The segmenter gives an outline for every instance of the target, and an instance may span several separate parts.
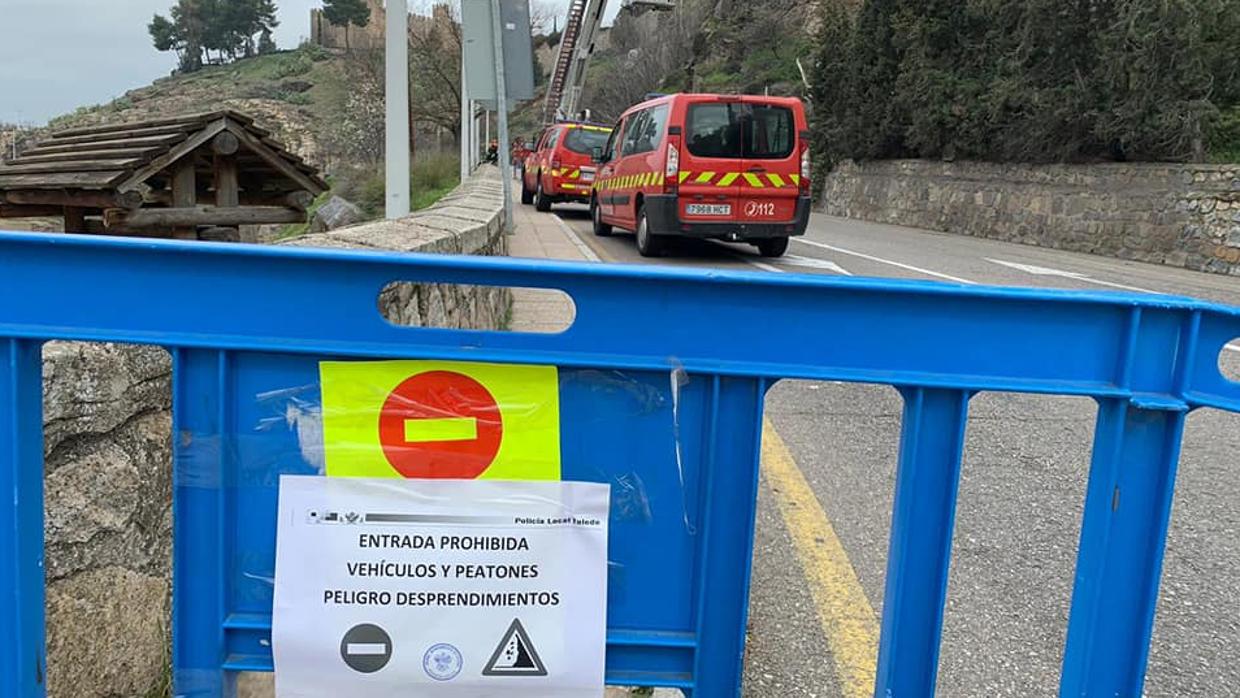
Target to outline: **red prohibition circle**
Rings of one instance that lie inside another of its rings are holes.
[[[450,371],[429,371],[408,378],[395,388],[385,401],[378,419],[378,436],[387,460],[405,478],[475,479],[492,464],[499,450],[503,432],[502,415],[497,402],[484,386],[470,376]],[[473,420],[475,438],[459,438],[451,440],[408,440],[407,424],[416,431],[416,420]]]

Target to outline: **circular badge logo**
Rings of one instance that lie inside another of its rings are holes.
[[[438,681],[448,681],[453,679],[462,671],[463,659],[459,650],[450,644],[440,643],[429,648],[424,656],[423,667],[427,675],[431,678]]]

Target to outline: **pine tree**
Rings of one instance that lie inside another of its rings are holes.
[[[369,7],[364,0],[324,0],[323,13],[328,22],[334,26],[344,26],[345,32],[346,50],[350,50],[349,41],[349,25],[364,27],[369,23],[371,12]]]
[[[174,50],[179,53],[181,71],[191,72],[202,67],[205,55],[209,61],[213,50],[217,53],[220,60],[254,55],[258,50],[259,36],[265,34],[270,40],[271,31],[278,25],[275,0],[179,0],[170,12],[170,19],[157,14],[148,26],[156,49],[161,51]]]
[[[170,19],[156,14],[148,27],[156,49],[160,51],[176,51],[179,57],[179,69],[183,72],[194,72],[203,66],[204,36],[206,32],[207,17],[201,0],[180,0],[170,10]]]
[[[264,55],[277,52],[278,48],[269,29],[264,29],[261,34],[258,43],[258,55]]]

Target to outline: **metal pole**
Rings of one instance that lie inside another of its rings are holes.
[[[476,169],[477,165],[478,143],[478,126],[475,101],[471,100],[469,104],[470,124],[470,162],[471,170]]]
[[[504,66],[503,35],[500,0],[491,0],[492,10],[492,25],[495,59],[499,141],[501,149],[505,148],[509,142],[508,121],[508,109]],[[501,171],[501,178],[503,190],[504,218],[504,233],[513,233],[512,184],[511,161],[501,153],[498,158]]]
[[[468,86],[464,61],[464,42],[462,42],[461,85],[460,125],[458,134],[460,155],[460,178],[463,183],[469,176],[471,172],[469,157],[469,109]]]
[[[390,220],[408,215],[410,211],[409,91],[408,76],[408,19],[407,0],[388,0],[386,18],[386,74],[385,95],[386,115],[385,154],[386,184],[386,217]]]

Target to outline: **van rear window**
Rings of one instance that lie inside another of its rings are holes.
[[[564,147],[571,151],[581,154],[591,154],[594,148],[603,148],[607,145],[610,135],[608,131],[590,129],[574,128],[568,130],[564,140]]]
[[[710,158],[783,159],[792,155],[795,145],[795,122],[792,110],[786,107],[728,102],[699,103],[690,105],[688,119],[689,123],[688,150],[693,156]]]
[[[716,158],[738,158],[742,157],[740,116],[742,104],[719,102],[717,103],[700,103],[691,105],[689,111],[689,126],[688,149],[691,154],[697,157]]]

